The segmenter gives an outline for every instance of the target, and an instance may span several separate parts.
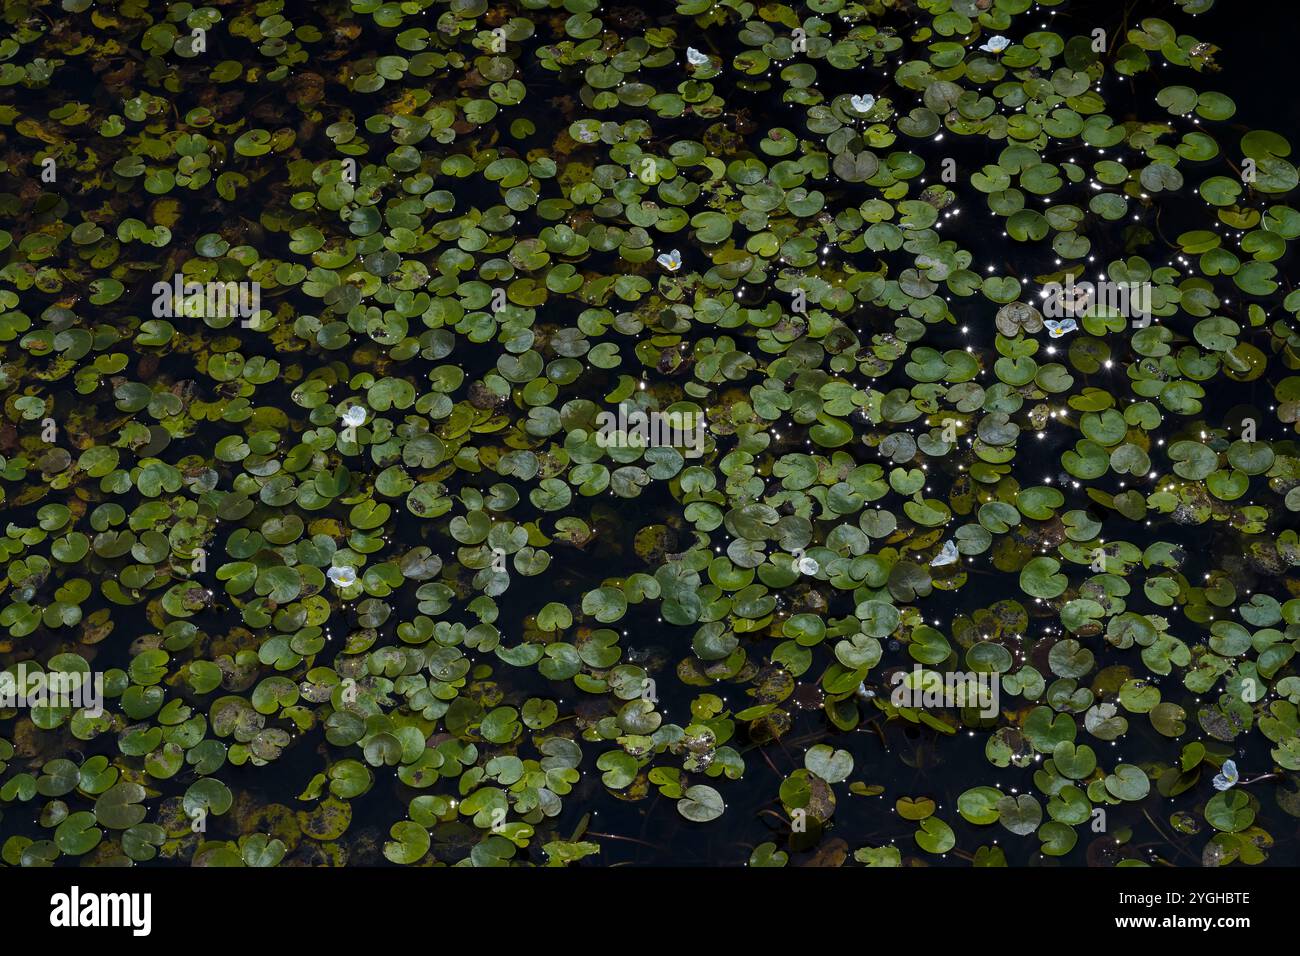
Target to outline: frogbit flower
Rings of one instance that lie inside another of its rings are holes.
[[[1230,759],[1224,762],[1222,766],[1222,772],[1216,775],[1213,779],[1212,783],[1216,790],[1225,791],[1237,784],[1239,780],[1239,773],[1234,761]]]
[[[357,578],[356,569],[350,566],[332,566],[327,573],[329,580],[337,586],[341,588],[345,588],[349,587],[356,582]]]
[[[999,53],[1005,50],[1010,44],[1010,40],[1004,36],[998,35],[994,35],[984,44],[978,48],[982,51],[992,53]]]
[[[939,553],[930,563],[930,567],[936,567],[945,566],[957,562],[959,557],[958,549],[955,543],[951,540],[944,543]]]
[[[682,262],[680,251],[675,248],[669,252],[658,255],[656,261],[665,269],[670,272],[676,272],[681,268]]]
[[[686,53],[688,63],[694,66],[702,66],[710,63],[712,58],[693,47],[688,47]]]
[[[876,96],[869,94],[861,95],[855,94],[850,97],[850,102],[854,110],[860,113],[867,113],[872,109],[876,102]]]
[[[360,405],[353,405],[344,411],[341,417],[342,424],[348,427],[356,427],[365,424],[367,418],[366,409]]]
[[[1049,333],[1052,338],[1059,338],[1070,332],[1079,330],[1077,323],[1074,319],[1069,318],[1061,320],[1044,319],[1044,324],[1048,329]]]

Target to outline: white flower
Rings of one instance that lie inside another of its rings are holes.
[[[688,62],[694,66],[700,66],[708,64],[712,61],[709,56],[692,47],[688,47],[686,53]]]
[[[1010,44],[1010,40],[1004,36],[998,35],[994,35],[983,45],[979,49],[985,52],[994,53],[999,53],[1006,49]]]
[[[952,564],[958,561],[959,555],[957,546],[952,540],[948,540],[942,547],[939,553],[930,563],[930,567],[937,567]]]
[[[1234,761],[1230,759],[1224,762],[1222,766],[1222,772],[1214,777],[1212,783],[1216,790],[1225,791],[1236,785],[1239,780],[1239,773]]]
[[[1044,323],[1048,329],[1049,333],[1052,338],[1060,338],[1069,332],[1078,330],[1078,325],[1074,319],[1069,318],[1058,321],[1049,319],[1044,319]]]
[[[872,109],[876,102],[876,96],[869,94],[861,95],[855,94],[850,97],[850,102],[854,110],[860,113],[867,113]]]
[[[367,417],[366,410],[363,406],[357,405],[353,405],[346,410],[341,417],[341,421],[345,426],[354,427],[365,424]]]
[[[667,253],[663,253],[658,256],[656,260],[663,268],[670,272],[676,272],[682,267],[682,260],[679,250],[674,249]]]
[[[592,143],[597,141],[600,137],[599,131],[588,126],[578,127],[575,138],[579,141],[585,143]]]
[[[340,588],[345,588],[349,587],[357,581],[356,569],[350,566],[333,566],[328,570],[327,575],[330,581]]]

